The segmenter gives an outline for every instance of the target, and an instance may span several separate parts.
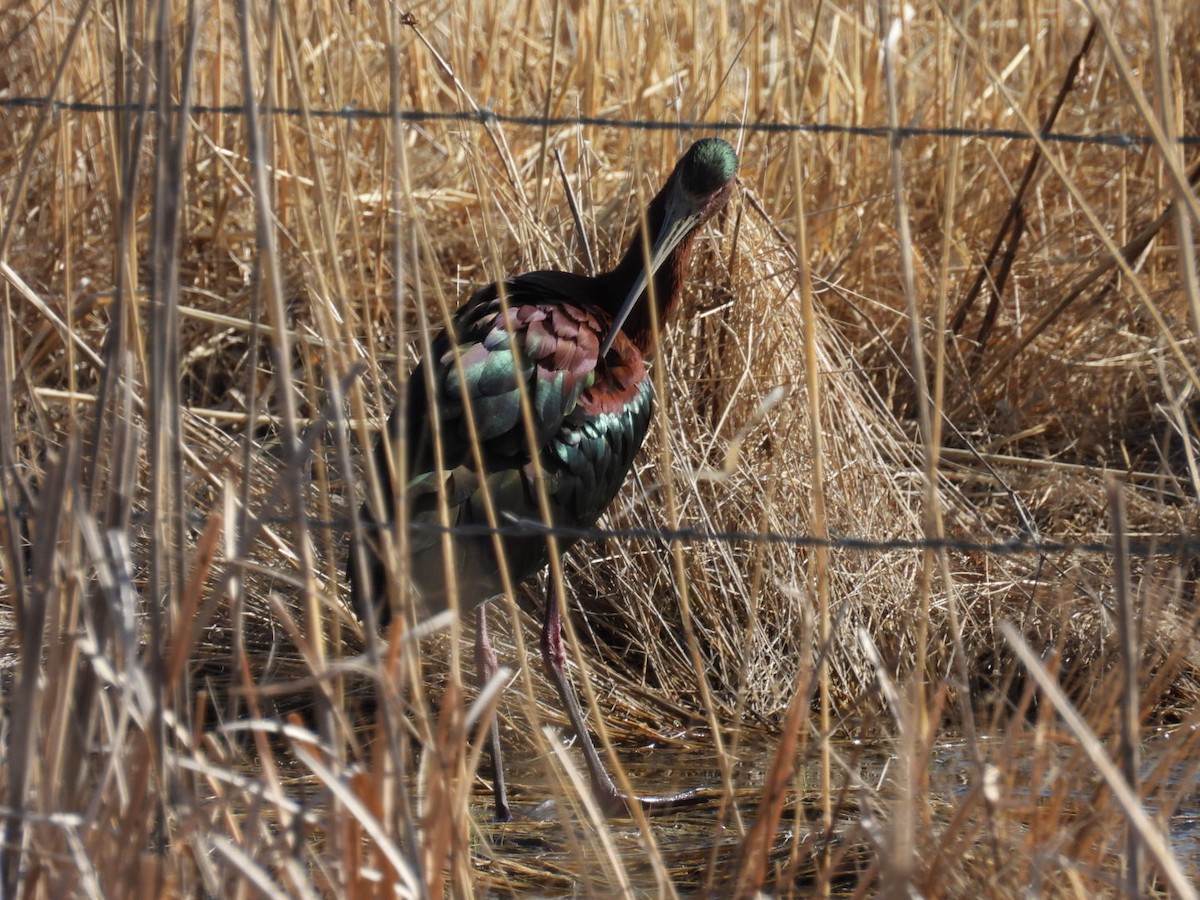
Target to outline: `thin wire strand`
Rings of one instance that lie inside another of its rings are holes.
[[[512,517],[495,527],[484,524],[457,524],[448,526],[430,522],[412,522],[409,527],[415,532],[451,533],[462,536],[552,536],[560,540],[598,542],[618,540],[678,541],[696,543],[757,543],[787,545],[796,547],[879,553],[926,550],[980,553],[998,556],[1042,556],[1067,553],[1110,557],[1115,552],[1112,543],[1103,540],[1076,542],[1063,540],[1018,538],[990,541],[950,538],[937,539],[927,538],[876,539],[847,536],[824,538],[808,534],[691,528],[603,527],[582,528],[563,525],[549,525],[537,520]],[[1200,535],[1173,533],[1130,538],[1127,545],[1128,555],[1138,557],[1183,557],[1200,556]],[[352,534],[352,521],[349,516],[329,519],[306,517],[305,522],[310,529],[334,531],[343,534]],[[248,516],[255,528],[266,526],[286,527],[294,524],[294,517],[288,515]],[[202,529],[209,519],[204,513],[193,511],[187,517],[192,528]],[[149,528],[148,513],[135,513],[128,524],[136,528]],[[393,522],[362,522],[365,531],[389,531]],[[32,518],[36,513],[22,505],[11,510],[17,518]]]
[[[466,111],[388,110],[368,109],[350,105],[339,108],[302,108],[268,105],[257,108],[260,117],[281,116],[359,121],[388,120],[423,123],[434,122],[473,123],[487,127],[498,124],[539,128],[597,127],[649,131],[670,131],[745,132],[767,134],[845,135],[892,140],[926,137],[969,138],[1022,141],[1039,139],[1048,143],[1109,146],[1126,149],[1157,145],[1153,136],[1145,133],[1106,132],[1077,133],[1057,131],[1034,133],[1028,130],[954,127],[928,127],[872,125],[846,125],[827,123],[742,122],[726,120],[712,122],[691,120],[663,121],[585,116],[541,116],[498,113],[486,107]],[[41,108],[49,104],[53,113],[100,113],[135,112],[143,109],[140,104],[56,100],[43,96],[0,97],[0,109]],[[192,117],[209,114],[245,115],[245,104],[197,105],[188,108]],[[1183,134],[1176,139],[1181,146],[1200,146],[1200,134]],[[180,108],[168,108],[178,114]]]

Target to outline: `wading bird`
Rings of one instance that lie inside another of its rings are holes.
[[[378,515],[363,505],[369,538],[361,574],[353,547],[348,565],[352,599],[361,617],[373,603],[380,624],[388,619],[386,572],[376,541],[388,539],[381,523],[395,518],[389,455],[396,466],[403,446],[408,521],[440,525],[444,506],[452,537],[435,528],[410,528],[411,574],[427,612],[448,607],[447,568],[451,570],[460,610],[477,610],[476,662],[481,685],[497,671],[497,659],[488,637],[485,603],[504,591],[495,535],[487,532],[489,500],[511,585],[535,577],[548,564],[550,552],[545,534],[504,532],[505,524],[545,521],[540,496],[546,501],[552,526],[591,527],[617,494],[646,435],[652,414],[653,390],[645,362],[655,349],[655,320],[665,324],[680,302],[696,230],[725,206],[733,191],[739,161],[733,148],[721,139],[705,139],[692,144],[645,212],[648,242],[639,228],[616,268],[592,278],[560,271],[539,271],[516,276],[477,291],[455,314],[451,328],[433,340],[430,357],[420,363],[408,382],[407,403],[394,410],[387,427],[391,448],[379,442],[374,453],[385,505]],[[596,751],[565,669],[560,600],[549,577],[541,639],[545,664],[582,746],[594,795],[608,814],[621,814],[634,801],[650,812],[680,805],[693,793],[628,799],[619,791]],[[493,720],[491,740],[496,818],[511,818],[505,787],[498,724]],[[564,551],[571,541],[559,538],[558,551]],[[476,526],[455,535],[453,526]]]

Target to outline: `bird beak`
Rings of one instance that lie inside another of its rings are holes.
[[[616,316],[599,351],[599,356],[602,360],[607,354],[638,299],[650,280],[686,235],[696,227],[700,218],[700,210],[683,198],[681,190],[676,189],[669,200],[662,225],[650,249],[649,262],[642,270]]]

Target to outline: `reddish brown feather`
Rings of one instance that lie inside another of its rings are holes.
[[[594,373],[595,381],[580,397],[579,405],[586,414],[618,413],[636,397],[647,374],[641,351],[624,333],[618,335],[606,360],[598,364],[599,346],[612,321],[607,312],[559,302],[523,305],[515,310],[513,318],[526,330],[528,348],[537,348],[529,357],[540,368],[552,372],[560,372],[564,375],[563,391],[568,394]]]
[[[641,385],[648,376],[641,351],[622,333],[617,336],[605,361],[597,369],[597,377],[592,386],[584,392],[579,401],[580,406],[587,414],[620,413],[637,396]]]

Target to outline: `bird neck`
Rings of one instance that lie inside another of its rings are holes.
[[[646,246],[652,245],[664,221],[668,193],[674,186],[669,182],[647,206],[645,221],[650,240],[644,241],[641,225],[635,232],[621,260],[611,271],[600,277],[606,281],[604,294],[612,305],[611,314],[615,314],[645,266]],[[654,278],[653,291],[659,328],[664,327],[680,302],[685,274],[688,268],[695,231],[685,236],[659,268]],[[650,304],[651,291],[648,286],[640,297],[621,329],[634,345],[647,357],[655,348],[654,316]]]

